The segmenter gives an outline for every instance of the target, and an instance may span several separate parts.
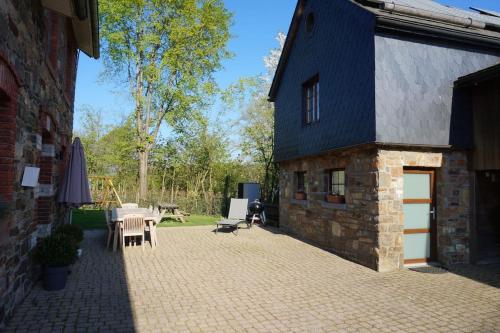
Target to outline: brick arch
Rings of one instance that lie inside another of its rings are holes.
[[[0,200],[4,200],[9,202],[13,200],[14,182],[14,169],[16,126],[16,120],[18,103],[19,89],[19,81],[17,76],[7,61],[0,54],[0,178],[3,182],[0,182]]]

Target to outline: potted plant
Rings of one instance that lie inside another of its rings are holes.
[[[307,194],[302,190],[300,190],[295,193],[295,199],[298,200],[306,200],[307,198]]]
[[[345,202],[345,198],[344,196],[339,194],[340,193],[328,193],[326,197],[327,202],[331,203],[340,204],[344,204]]]
[[[63,233],[56,233],[45,238],[36,248],[33,255],[34,260],[43,265],[43,285],[46,290],[59,290],[64,288],[66,284],[68,272],[68,266],[75,262],[77,255],[77,244],[73,238]]]
[[[82,241],[83,241],[84,235],[83,230],[78,226],[70,224],[63,224],[56,229],[54,233],[57,234],[63,234],[68,236],[69,237],[73,238],[78,248],[77,253],[78,257],[80,257],[82,253],[82,249],[79,246]]]

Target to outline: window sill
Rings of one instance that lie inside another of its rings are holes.
[[[290,202],[292,204],[298,205],[302,206],[307,207],[309,206],[309,202],[306,198],[306,200],[301,200],[291,199]]]
[[[343,210],[347,210],[347,204],[342,204],[330,203],[322,200],[321,205],[323,208],[332,209]]]

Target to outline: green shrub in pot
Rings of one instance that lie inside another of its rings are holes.
[[[35,249],[33,255],[34,260],[43,266],[43,282],[45,290],[59,290],[64,288],[66,283],[68,272],[68,266],[75,262],[77,255],[77,245],[73,237],[60,233],[56,233],[45,238]]]
[[[60,226],[56,229],[54,233],[57,234],[63,234],[68,236],[74,239],[74,241],[78,244],[80,244],[83,239],[84,235],[83,230],[79,227],[75,225],[67,224],[65,224]]]

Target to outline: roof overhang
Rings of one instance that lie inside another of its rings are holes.
[[[500,78],[500,64],[498,64],[476,72],[470,74],[459,78],[454,84],[456,88],[464,88],[478,85],[479,83],[487,81],[494,79]]]
[[[46,8],[54,11],[71,19],[74,33],[78,48],[89,56],[97,59],[100,55],[99,40],[98,1],[96,0],[42,0],[42,5]]]

